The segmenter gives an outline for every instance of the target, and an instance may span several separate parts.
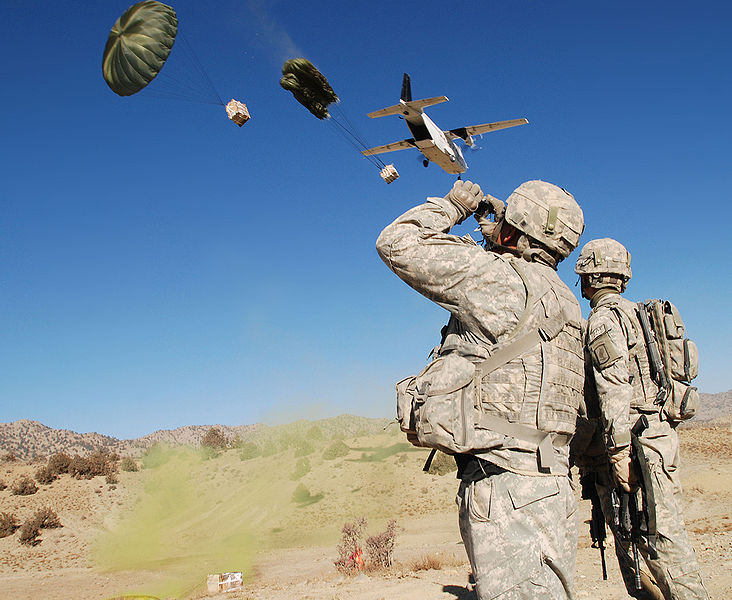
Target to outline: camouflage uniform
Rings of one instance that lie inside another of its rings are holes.
[[[606,461],[603,467],[590,467],[596,474],[596,486],[607,522],[613,531],[617,555],[627,590],[632,595],[679,600],[706,599],[708,595],[703,585],[695,554],[687,535],[683,518],[679,465],[679,442],[674,426],[660,417],[659,406],[654,403],[658,388],[652,378],[641,326],[636,313],[636,304],[622,297],[619,292],[625,288],[624,282],[621,287],[601,287],[592,297],[585,341],[591,368],[588,379],[594,380],[596,394],[588,393],[585,398],[590,404],[595,397],[596,406],[588,405],[587,411],[599,415],[600,432],[608,453],[612,455],[630,445],[630,431],[641,414],[645,414],[650,424],[639,438],[651,467],[654,497],[656,506],[657,547],[658,559],[650,559],[646,544],[640,543],[639,549],[658,586],[644,579],[644,588],[650,587],[646,595],[637,593],[634,587],[634,568],[629,542],[623,540],[613,524],[610,494],[616,484]],[[576,270],[580,274],[585,273],[580,264],[589,247],[602,246],[606,255],[614,245],[623,247],[613,240],[592,240],[583,248]],[[629,256],[626,280],[630,278]]]
[[[578,302],[549,265],[483,249],[470,238],[453,236],[448,232],[468,215],[447,198],[432,198],[405,213],[382,231],[377,243],[378,252],[389,268],[410,286],[452,313],[436,356],[454,352],[476,363],[491,355],[493,349],[527,329],[539,329],[543,341],[482,379],[482,412],[549,433],[554,466],[545,469],[540,466],[536,448],[509,437],[491,449],[480,452],[480,466],[486,476],[478,480],[461,482],[457,496],[460,530],[473,571],[479,600],[546,598],[559,600],[572,597],[576,544],[576,503],[568,477],[568,442],[573,432],[581,393],[583,363]],[[560,188],[541,182],[529,182],[551,187],[559,192]]]

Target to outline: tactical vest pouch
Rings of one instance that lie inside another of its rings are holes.
[[[672,391],[670,397],[664,404],[663,409],[663,413],[667,420],[673,423],[690,419],[694,417],[698,409],[700,400],[697,388],[676,380],[672,380]]]

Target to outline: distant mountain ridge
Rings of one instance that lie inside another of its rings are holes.
[[[319,428],[324,438],[349,437],[373,433],[388,426],[393,420],[383,418],[379,419],[347,415],[341,415],[316,421],[300,420],[285,425],[269,426],[260,423],[249,425],[189,425],[170,430],[159,430],[136,439],[122,440],[94,432],[81,434],[70,430],[51,428],[39,422],[24,419],[9,423],[0,423],[0,457],[10,453],[22,460],[41,459],[58,452],[84,455],[100,448],[125,456],[139,456],[148,448],[157,443],[176,445],[197,446],[207,431],[214,426],[220,428],[229,441],[237,437],[244,441],[260,441],[272,435],[303,435],[315,425]],[[724,427],[732,426],[732,390],[715,394],[700,394],[701,400],[699,413],[687,426],[701,426],[712,425]]]
[[[391,421],[387,419],[375,419],[350,415],[339,416],[315,421],[300,420],[286,425],[268,426],[260,423],[249,425],[232,426],[228,425],[189,425],[170,430],[159,430],[136,439],[122,440],[94,432],[81,434],[70,430],[51,428],[37,421],[23,419],[8,423],[0,423],[0,457],[10,453],[20,460],[44,459],[57,452],[85,455],[97,449],[105,449],[123,456],[139,456],[148,448],[157,443],[176,445],[198,446],[207,431],[212,427],[218,427],[230,441],[237,437],[244,441],[257,441],[273,434],[302,435],[314,426],[318,426],[324,438],[351,437],[363,433],[372,433],[384,428]]]

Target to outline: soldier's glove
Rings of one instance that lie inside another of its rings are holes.
[[[615,482],[619,486],[625,491],[629,493],[635,491],[638,487],[638,481],[632,465],[630,454],[630,446],[626,446],[611,453],[609,457]]]
[[[475,184],[468,180],[465,181],[457,180],[450,191],[444,198],[452,203],[460,213],[460,223],[475,211],[484,196],[479,185]]]

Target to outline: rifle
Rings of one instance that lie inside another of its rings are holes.
[[[596,475],[593,471],[581,475],[580,481],[582,489],[582,499],[591,501],[591,509],[590,532],[593,548],[598,548],[600,552],[603,580],[607,580],[607,572],[605,554],[606,526],[600,498],[595,485]]]
[[[667,399],[672,388],[667,375],[661,355],[658,342],[650,321],[648,313],[648,308],[640,301],[637,305],[637,312],[643,333],[649,359],[652,378],[659,388],[656,398],[655,403],[661,405]]]
[[[613,489],[611,493],[611,499],[613,507],[613,519],[615,527],[623,540],[631,542],[634,565],[636,590],[642,590],[640,570],[640,563],[638,545],[645,539],[649,557],[657,560],[656,542],[657,538],[655,504],[651,476],[650,465],[645,455],[639,437],[649,424],[646,416],[642,414],[631,430],[631,461],[640,485],[639,489],[629,493],[620,488]]]

